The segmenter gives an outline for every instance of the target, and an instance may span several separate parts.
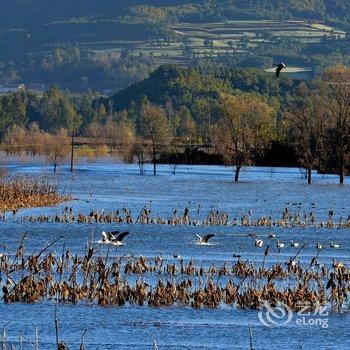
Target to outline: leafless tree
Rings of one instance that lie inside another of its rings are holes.
[[[97,146],[102,146],[106,144],[106,130],[104,125],[100,123],[96,122],[93,122],[87,126],[86,131],[86,136],[93,138],[96,145]]]
[[[70,139],[66,129],[61,128],[54,134],[50,134],[46,133],[43,142],[43,146],[42,153],[51,164],[53,164],[54,172],[56,172],[57,165],[61,163],[67,156],[70,150]]]
[[[329,69],[323,74],[324,88],[324,94],[323,94],[330,124],[328,132],[329,136],[329,144],[334,150],[333,154],[338,165],[339,180],[342,185],[344,182],[344,170],[349,161],[350,141],[350,67],[336,66]]]
[[[321,97],[309,89],[305,83],[302,83],[298,88],[295,96],[291,102],[290,102],[286,116],[288,135],[291,139],[292,143],[299,158],[301,164],[307,171],[307,176],[308,182],[310,185],[312,178],[312,170],[316,167],[320,166],[320,161],[324,148],[324,144],[325,132],[327,124],[327,115]]]
[[[221,116],[219,123],[215,126],[214,143],[219,153],[221,153],[226,164],[235,165],[235,181],[237,182],[239,178],[239,174],[242,166],[252,164],[255,155],[263,152],[270,144],[271,139],[273,135],[275,110],[265,102],[264,97],[254,94],[241,93],[243,94],[233,95],[224,94],[220,96]]]
[[[141,113],[141,123],[145,138],[150,141],[150,153],[153,165],[153,172],[156,176],[156,168],[157,158],[162,150],[169,144],[170,140],[170,126],[167,119],[164,109],[149,102],[147,102],[142,106]]]

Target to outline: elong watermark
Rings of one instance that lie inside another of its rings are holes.
[[[278,305],[273,307],[270,303],[264,301],[263,307],[258,314],[259,321],[265,326],[270,328],[277,327],[281,327],[291,323],[294,323],[299,326],[318,327],[324,329],[328,328],[329,324],[329,320],[328,318],[329,312],[327,307],[319,304],[313,305],[306,303],[299,303],[298,307],[298,311],[293,312],[290,307],[283,303],[279,303]]]

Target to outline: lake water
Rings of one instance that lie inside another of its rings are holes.
[[[201,222],[212,209],[227,212],[230,219],[237,218],[250,211],[253,219],[263,216],[270,216],[279,220],[287,203],[290,212],[303,214],[314,211],[317,221],[327,221],[329,208],[333,207],[336,223],[342,217],[346,220],[350,212],[350,186],[348,177],[344,186],[338,185],[338,176],[314,174],[314,184],[308,185],[298,169],[266,168],[246,168],[242,171],[240,183],[233,183],[233,168],[216,166],[177,166],[175,176],[168,165],[159,165],[157,177],[151,175],[152,167],[146,168],[146,175],[140,176],[137,165],[124,165],[111,162],[78,164],[75,174],[70,174],[67,166],[59,167],[59,174],[53,175],[50,167],[37,164],[21,164],[13,163],[8,165],[10,174],[45,175],[58,181],[61,192],[73,194],[74,200],[55,207],[19,210],[14,221],[8,213],[9,221],[1,222],[0,241],[9,251],[18,245],[20,235],[27,231],[26,250],[30,252],[62,235],[68,247],[75,253],[82,252],[88,238],[92,235],[98,239],[102,230],[127,229],[132,233],[125,238],[126,245],[112,252],[116,255],[127,253],[152,257],[160,253],[170,261],[174,253],[179,254],[186,260],[193,259],[197,262],[221,264],[233,260],[232,254],[238,254],[258,264],[263,258],[263,249],[254,246],[254,238],[247,235],[254,232],[265,241],[271,229],[263,227],[222,226],[218,227],[123,224],[32,223],[20,221],[22,216],[60,213],[66,205],[72,206],[75,212],[88,213],[92,210],[107,211],[128,208],[136,219],[144,205],[152,210],[152,216],[170,217],[176,208],[181,214],[185,207],[189,208],[190,215]],[[258,311],[221,307],[217,309],[165,308],[152,308],[145,306],[106,307],[67,304],[59,306],[60,336],[73,349],[78,349],[82,333],[87,329],[85,344],[87,349],[152,349],[153,339],[157,342],[159,349],[249,349],[249,324],[252,324],[254,349],[349,349],[350,317],[346,314],[330,314],[321,318],[327,318],[328,328],[313,324],[308,317],[302,326],[300,316],[295,314],[290,322],[284,326],[270,328],[259,322]],[[296,252],[296,248],[289,247],[290,240],[308,244],[301,254],[301,262],[309,262],[316,252],[316,242],[325,243],[325,248],[318,259],[328,264],[334,259],[343,261],[348,268],[350,260],[349,229],[303,228],[287,228],[273,227],[273,231],[287,246],[280,253],[274,245],[268,262],[284,262]],[[39,328],[41,349],[54,349],[54,303],[47,301],[35,304],[5,304],[0,302],[0,331],[8,321],[8,340],[17,344],[19,332],[23,332],[30,341],[34,342],[35,326]],[[211,246],[198,246],[194,244],[197,234],[216,233]],[[332,240],[340,245],[340,249],[333,250],[328,246]],[[62,242],[53,249],[60,249]],[[28,343],[25,348],[32,349]]]

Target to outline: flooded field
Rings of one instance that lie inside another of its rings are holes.
[[[0,253],[14,253],[23,234],[27,233],[25,254],[30,254],[61,237],[51,248],[59,255],[63,244],[75,254],[84,254],[87,242],[92,240],[97,254],[111,259],[125,255],[152,259],[160,255],[167,263],[178,263],[180,258],[186,263],[193,260],[196,265],[207,267],[236,263],[237,256],[258,266],[265,260],[266,266],[285,262],[297,254],[300,247],[306,244],[297,257],[301,265],[307,267],[314,256],[325,266],[331,266],[333,261],[341,261],[347,269],[350,263],[350,228],[338,227],[340,223],[347,223],[350,212],[350,185],[339,186],[337,176],[314,174],[314,184],[308,185],[298,169],[264,168],[244,168],[240,183],[233,183],[233,168],[209,166],[177,166],[175,176],[168,165],[159,166],[159,174],[153,177],[150,169],[141,177],[137,165],[106,163],[79,164],[75,173],[71,174],[66,166],[61,168],[56,176],[51,173],[51,169],[37,164],[21,165],[13,163],[8,166],[10,174],[46,175],[58,182],[61,192],[73,195],[72,201],[48,208],[21,209],[16,214],[6,213],[6,220],[0,223]],[[78,349],[84,330],[86,349],[152,349],[155,340],[159,349],[249,349],[249,323],[252,327],[254,349],[349,349],[350,343],[347,335],[350,327],[350,313],[325,311],[325,313],[303,316],[294,312],[291,319],[276,318],[271,328],[264,323],[258,310],[242,309],[224,303],[217,308],[167,307],[156,307],[128,305],[103,307],[93,303],[80,302],[76,304],[61,303],[58,309],[60,336],[71,349]],[[54,300],[44,300],[29,304],[0,302],[0,330],[7,324],[7,339],[17,347],[20,331],[26,336],[25,349],[33,348],[36,325],[39,329],[40,349],[55,349]],[[132,224],[100,222],[87,223],[67,222],[30,222],[24,218],[44,216],[61,216],[66,205],[75,213],[87,215],[92,212],[105,213],[127,210],[133,219]],[[125,246],[110,247],[98,244],[102,231],[127,230],[131,233],[124,238]],[[300,219],[300,224],[293,225],[257,226],[252,223],[263,218],[275,223],[280,221],[286,208],[291,217]],[[204,224],[211,210],[227,214],[229,224],[214,226]],[[165,223],[139,224],[137,220],[145,205],[155,223],[159,219],[166,219]],[[176,214],[182,217],[187,209],[191,224],[171,225],[167,220]],[[197,234],[202,235],[214,233],[209,245],[196,245]],[[290,278],[279,282],[284,289],[293,284]],[[325,227],[331,211],[334,228]],[[312,212],[315,221],[303,224]],[[256,246],[256,239],[263,240],[263,247]],[[270,254],[265,258],[264,251],[268,244]],[[290,241],[299,242],[299,248],[290,245]],[[146,281],[152,285],[152,278],[145,276]],[[277,247],[277,241],[286,245],[282,248]],[[248,224],[242,224],[242,218],[248,219]],[[324,247],[317,251],[317,243]],[[220,277],[214,276],[215,283]],[[328,322],[317,322],[321,319]]]

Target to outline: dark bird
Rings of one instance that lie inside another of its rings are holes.
[[[214,234],[210,234],[203,236],[203,237],[198,234],[196,234],[197,238],[198,238],[197,240],[197,244],[202,245],[207,245],[209,244],[208,240],[216,235]]]
[[[286,65],[283,63],[279,63],[281,64],[276,64],[276,78],[278,78],[282,69],[286,68]]]
[[[267,246],[264,252],[264,255],[265,257],[269,255],[269,246]]]

